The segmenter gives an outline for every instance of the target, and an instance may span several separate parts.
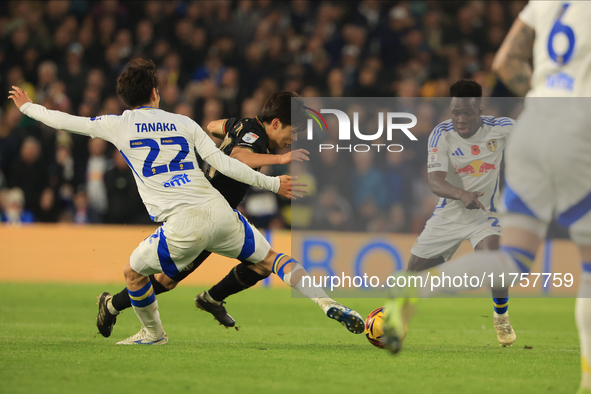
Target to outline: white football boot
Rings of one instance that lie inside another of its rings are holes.
[[[342,305],[331,299],[330,299],[320,305],[328,317],[339,322],[351,332],[357,334],[363,333],[365,328],[364,320],[359,313]]]
[[[140,331],[134,335],[124,340],[120,341],[115,344],[120,345],[163,345],[168,343],[168,338],[165,332],[162,337],[156,338],[150,337],[145,327],[142,327]]]
[[[516,334],[511,325],[508,315],[500,316],[495,312],[494,315],[494,327],[496,331],[498,341],[502,347],[511,346],[515,342],[516,338]]]

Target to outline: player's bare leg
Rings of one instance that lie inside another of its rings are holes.
[[[163,273],[159,273],[154,275],[155,280],[163,286],[166,290],[167,291],[173,290],[177,286],[179,282],[169,277]]]
[[[413,254],[412,253],[408,263],[407,271],[415,272],[428,270],[445,262],[444,258],[441,256],[434,258],[429,258],[431,259],[419,257]]]
[[[509,293],[508,288],[502,288],[493,288],[492,292],[494,309],[493,324],[497,335],[497,339],[500,345],[504,347],[512,345],[516,339],[516,334],[510,322],[508,310],[509,304]],[[491,235],[479,242],[475,249],[477,251],[485,251],[498,250],[500,242],[500,235]]]
[[[168,338],[163,329],[158,310],[158,305],[151,282],[148,277],[142,275],[133,270],[129,262],[124,269],[124,273],[132,305],[135,312],[142,325],[142,329],[136,334],[116,344],[131,345],[135,344],[148,345],[160,345],[168,343]]]

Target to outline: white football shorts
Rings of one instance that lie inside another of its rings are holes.
[[[530,216],[522,220],[526,229],[526,221],[533,217],[547,226],[554,218],[560,226],[569,227],[572,240],[579,245],[591,245],[591,117],[590,110],[591,100],[587,98],[530,98],[522,114],[506,149],[506,182],[501,201],[501,213],[511,215],[511,226],[516,225],[519,217]]]
[[[172,278],[192,262],[204,249],[223,256],[245,260],[255,263],[262,261],[270,251],[270,245],[263,235],[242,216],[238,211],[234,210],[223,200],[212,200],[205,204],[185,211],[172,217],[158,228],[155,233],[144,239],[133,252],[130,258],[130,264],[133,270],[142,275],[147,276],[162,272]]]
[[[424,229],[419,236],[411,250],[412,254],[418,257],[428,259],[436,258],[442,256],[446,262],[451,258],[463,241],[469,240],[473,249],[485,238],[492,235],[501,235],[501,228],[496,213],[491,213],[469,224],[460,224],[438,215],[434,215],[428,220]]]

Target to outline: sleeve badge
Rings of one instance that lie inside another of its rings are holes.
[[[251,132],[249,132],[243,136],[242,139],[245,142],[251,144],[258,140],[259,138],[259,136]]]

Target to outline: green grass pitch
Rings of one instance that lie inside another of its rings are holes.
[[[201,392],[208,393],[333,393],[356,392],[435,393],[575,393],[580,376],[578,339],[574,319],[574,299],[512,299],[510,307],[511,319],[518,336],[516,344],[509,348],[499,348],[492,325],[492,302],[487,299],[434,299],[420,302],[402,352],[396,358],[370,345],[363,335],[353,335],[337,323],[325,317],[313,303],[306,299],[292,299],[289,291],[255,288],[229,298],[227,307],[240,326],[239,332],[218,326],[208,314],[196,310],[192,300],[201,288],[181,286],[173,292],[159,296],[161,316],[170,340],[169,345],[151,347],[115,346],[115,342],[137,332],[140,324],[131,309],[121,315],[112,336],[106,339],[95,333],[96,295],[105,290],[115,292],[123,286],[23,284],[0,283],[0,393],[133,393],[142,392],[165,393]],[[343,299],[344,303],[365,315],[384,303],[379,299]]]

